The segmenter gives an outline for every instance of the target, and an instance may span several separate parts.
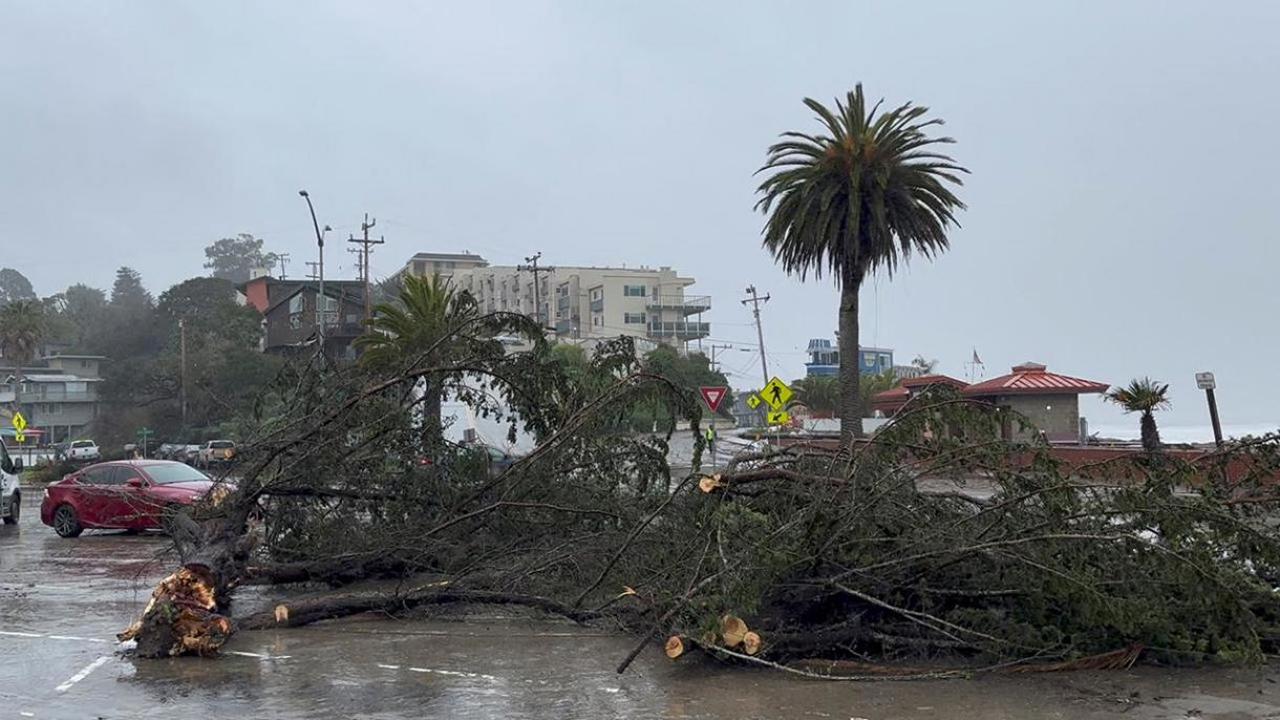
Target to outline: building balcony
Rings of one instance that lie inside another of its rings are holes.
[[[604,307],[604,303],[603,299],[590,300],[590,312],[594,313],[598,313],[603,312]]]
[[[668,310],[678,312],[686,316],[708,311],[710,310],[711,304],[709,296],[699,296],[689,297],[673,295],[664,295],[651,297],[646,304],[649,310]]]
[[[97,393],[89,391],[50,391],[45,393],[35,392],[19,392],[17,398],[17,402],[22,403],[95,402],[99,400]]]
[[[649,322],[648,329],[650,337],[657,339],[670,339],[687,340],[703,338],[710,334],[710,322],[691,322],[687,321],[659,322]]]

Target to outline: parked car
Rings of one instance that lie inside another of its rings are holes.
[[[21,458],[10,458],[2,440],[0,440],[0,517],[5,525],[17,524],[21,510],[21,493],[19,485],[19,476],[23,468],[23,464]]]
[[[67,459],[74,462],[93,462],[101,459],[100,449],[93,440],[78,440],[71,442],[66,452]]]
[[[180,453],[180,457],[173,458],[194,466],[198,463],[200,451],[202,446],[198,444],[187,444]]]
[[[234,442],[227,440],[213,440],[205,443],[199,450],[199,466],[208,469],[217,464],[225,464],[230,462],[234,459],[236,452],[236,447]]]
[[[184,450],[186,446],[182,444],[170,443],[163,443],[154,451],[154,457],[158,459],[172,460],[176,460],[180,459],[178,455],[180,451]]]
[[[164,529],[174,514],[202,498],[215,484],[208,476],[196,469],[177,462],[154,460],[104,462],[85,467],[47,486],[41,506],[41,521],[66,538],[78,537],[84,529],[123,529],[133,531]]]

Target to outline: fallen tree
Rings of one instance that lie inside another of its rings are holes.
[[[144,656],[212,652],[231,635],[230,598],[238,585],[309,583],[330,588],[238,621],[240,629],[293,626],[365,612],[396,614],[444,603],[518,604],[581,622],[604,621],[638,636],[635,654],[656,640],[674,660],[694,650],[737,662],[760,663],[810,675],[868,677],[885,663],[945,662],[948,666],[1052,669],[1128,666],[1140,655],[1166,662],[1257,661],[1280,645],[1280,543],[1275,532],[1280,436],[1251,439],[1222,451],[1218,460],[1248,469],[1229,476],[1156,454],[1123,466],[1064,468],[1042,447],[995,442],[1002,420],[992,408],[939,393],[924,393],[872,441],[853,450],[779,449],[742,457],[715,475],[700,471],[700,418],[692,391],[645,372],[626,343],[601,349],[585,375],[560,367],[542,345],[515,355],[476,341],[477,351],[436,365],[411,356],[395,368],[297,369],[263,402],[233,490],[184,519],[174,537],[183,562],[176,576],[200,586],[194,606],[169,578],[129,633]],[[416,387],[435,382],[448,394],[531,429],[539,441],[532,453],[498,473],[473,451],[424,437]],[[625,433],[627,410],[640,401],[658,402],[687,423],[697,448],[692,471],[674,476],[666,461],[667,439]],[[391,591],[352,586],[373,577],[396,580]],[[496,333],[473,323],[452,330],[482,338]]]

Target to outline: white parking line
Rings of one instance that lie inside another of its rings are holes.
[[[31,638],[42,638],[44,635],[34,633],[11,631],[0,631],[0,635]]]
[[[497,681],[498,677],[479,673],[474,673],[448,670],[412,667],[407,668],[413,672],[435,674],[454,677],[475,678],[483,679],[491,681]]]
[[[77,683],[85,679],[88,675],[111,659],[111,656],[100,656],[66,681],[56,687],[55,691],[60,693],[65,692]]]
[[[281,660],[288,659],[292,656],[285,655],[275,656],[250,652],[240,651],[225,651],[224,654],[241,656],[246,657],[250,657],[268,660]]]

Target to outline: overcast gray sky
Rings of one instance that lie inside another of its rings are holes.
[[[900,362],[922,353],[958,377],[975,346],[992,377],[1029,358],[1071,375],[1117,383],[1145,373],[1172,383],[1171,426],[1206,422],[1192,373],[1216,370],[1225,423],[1276,425],[1277,305],[1280,151],[1274,130],[1280,111],[1280,2],[992,3],[522,2],[18,2],[0,1],[0,265],[17,267],[46,295],[77,281],[108,288],[117,265],[136,267],[153,293],[200,272],[205,244],[244,231],[293,256],[290,273],[300,274],[315,248],[299,188],[309,188],[321,218],[345,237],[369,211],[386,237],[373,262],[375,274],[390,274],[413,252],[469,250],[506,264],[540,249],[547,264],[669,264],[699,280],[694,289],[712,295],[716,342],[752,342],[749,312],[737,302],[748,282],[773,295],[763,312],[771,369],[788,378],[802,374],[806,339],[832,336],[837,295],[833,285],[787,278],[760,247],[753,174],[778,131],[816,127],[800,98],[830,99],[862,81],[870,95],[926,104],[947,121],[955,156],[974,173],[961,193],[968,205],[950,253],[864,287],[863,342],[896,348]],[[740,386],[757,381],[753,355],[732,351],[723,356]],[[1082,408],[1095,424],[1137,423],[1091,398]],[[333,242],[326,275],[352,277],[353,263]]]

